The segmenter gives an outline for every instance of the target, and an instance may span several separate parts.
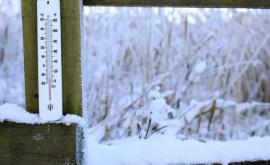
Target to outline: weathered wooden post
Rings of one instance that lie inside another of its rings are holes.
[[[0,123],[0,164],[72,164],[81,164],[82,159],[80,142],[82,134],[81,129],[75,124],[68,126],[61,124],[40,124],[34,125],[10,123]],[[82,0],[60,0],[61,8],[62,65],[63,93],[63,110],[64,114],[71,114],[82,115],[82,110],[81,64],[81,20],[81,14]],[[22,10],[23,37],[24,51],[24,62],[25,84],[25,98],[26,110],[32,113],[38,113],[39,111],[38,98],[43,96],[38,94],[38,88],[37,33],[37,0],[21,0]]]
[[[61,20],[62,40],[62,44],[63,86],[63,109],[65,114],[74,114],[81,115],[82,94],[81,87],[81,28],[81,14],[80,12],[81,4],[80,0],[61,0]],[[30,112],[38,113],[38,83],[37,40],[37,16],[36,12],[37,8],[37,0],[22,0],[23,33],[24,51],[24,59],[25,81],[25,85],[26,109]]]

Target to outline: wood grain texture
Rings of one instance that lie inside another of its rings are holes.
[[[80,0],[60,0],[61,7],[61,11],[62,55],[62,60],[63,88],[63,108],[64,114],[74,114],[81,115],[82,111],[82,104],[81,71],[81,16],[80,9],[81,5]],[[30,112],[38,113],[38,97],[43,97],[38,95],[38,71],[37,48],[37,13],[36,0],[22,0],[22,14],[23,32],[24,54],[24,61],[25,83],[25,98],[26,110]]]
[[[260,160],[256,161],[249,161],[237,162],[229,163],[229,165],[270,165],[270,161],[266,160]]]
[[[63,109],[65,113],[69,113],[74,114],[81,115],[82,111],[82,89],[81,85],[82,81],[81,70],[81,15],[80,10],[81,6],[80,0],[61,0],[61,14],[62,46],[62,64],[63,68],[62,72],[63,76]]]
[[[51,165],[76,164],[80,164],[80,161],[76,162],[76,125],[72,125],[68,126],[61,124],[50,124],[30,125],[26,124],[6,123],[0,123],[0,164],[11,165],[17,164],[24,165],[45,165],[49,164]]]
[[[153,6],[163,7],[167,6],[174,7],[186,7],[207,8],[270,8],[270,1],[268,0],[84,0],[84,5],[95,6],[149,6],[149,7]]]
[[[36,0],[22,0],[22,18],[23,32],[24,54],[24,66],[25,88],[25,101],[26,109],[30,112],[34,113],[38,113],[38,73],[37,52],[37,16],[36,11],[37,9],[36,4],[37,6]]]

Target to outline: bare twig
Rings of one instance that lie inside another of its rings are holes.
[[[147,135],[147,138],[151,136],[153,134],[161,130],[162,129],[167,128],[165,127],[169,127],[167,126],[168,125],[164,126],[152,132],[151,131],[151,135],[150,133],[148,137]]]
[[[144,138],[147,139],[148,138],[148,134],[150,129],[151,123],[151,119],[150,117],[148,124],[147,130]]]

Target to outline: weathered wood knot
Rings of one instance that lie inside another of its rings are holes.
[[[39,134],[34,135],[33,138],[34,140],[39,141],[43,140],[44,139],[43,135],[42,135],[38,133]]]

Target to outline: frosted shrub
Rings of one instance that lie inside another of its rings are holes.
[[[153,84],[159,75],[169,75],[158,83],[161,91],[173,91],[172,95],[166,97],[166,104],[173,108],[177,117],[187,113],[191,116],[200,116],[199,111],[193,112],[190,102],[196,99],[199,106],[201,102],[217,99],[231,100],[237,102],[248,102],[252,101],[265,102],[270,101],[270,73],[268,61],[270,52],[268,48],[269,40],[269,11],[263,10],[254,10],[240,11],[232,9],[181,9],[169,8],[165,9],[157,8],[93,8],[85,10],[85,44],[86,60],[86,83],[89,90],[88,99],[88,113],[89,125],[95,125],[99,123],[106,123],[111,138],[117,138],[135,135],[137,119],[142,123],[142,129],[146,130],[148,122],[141,119],[135,115],[136,111],[151,105],[153,107],[159,105],[149,97],[149,84]],[[188,121],[184,118],[173,118],[181,129],[188,130],[189,122],[196,123],[198,118]],[[190,136],[197,133],[197,131],[183,131],[177,133]],[[209,118],[201,117],[200,122],[205,124],[207,130]],[[212,118],[211,127],[221,123],[215,122],[216,112]],[[209,137],[216,137],[210,132],[215,130],[210,129]],[[211,115],[210,111],[206,111],[204,116]],[[157,115],[163,119],[165,117]]]
[[[270,84],[268,64],[269,52],[267,45],[269,41],[269,12],[262,10],[257,11],[251,10],[245,13],[232,10],[195,10],[159,9],[125,8],[117,9],[91,8],[90,12],[85,17],[85,44],[86,60],[86,80],[90,91],[89,98],[89,113],[113,111],[143,93],[146,86],[158,75],[169,72],[170,77],[162,82],[161,88],[174,91],[174,95],[168,98],[168,102],[174,109],[179,109],[181,104],[188,104],[190,100],[195,99],[201,101],[217,97],[241,102],[254,100],[266,102],[269,98],[270,88],[266,84]],[[143,97],[137,105],[143,104],[148,100]]]
[[[139,133],[139,136],[142,137],[142,132],[146,133],[145,134],[144,137],[146,138],[152,134],[153,132],[157,131],[162,128],[163,128],[167,127],[159,123],[163,121],[174,118],[175,114],[175,110],[168,105],[165,98],[171,95],[173,91],[166,91],[162,93],[160,93],[160,88],[158,85],[154,90],[150,91],[148,95],[149,99],[151,100],[149,104],[148,104],[143,108],[139,110],[138,110],[136,114],[140,122],[140,123],[137,124],[137,128]]]
[[[24,77],[23,68],[23,58],[22,39],[20,5],[20,0],[5,1],[7,0],[0,0],[0,104],[7,102],[11,103],[15,103],[24,106],[24,96],[23,75]]]
[[[270,108],[270,103],[261,103],[257,102],[247,103],[238,103],[231,101],[227,101],[218,99],[220,100],[211,100],[198,103],[198,102],[188,107],[189,111],[182,119],[185,122],[173,121],[171,123],[179,123],[174,125],[178,132],[176,133],[179,138],[188,139],[186,138],[203,139],[227,140],[234,139],[246,139],[250,137],[257,136],[263,137],[264,136],[270,136],[269,126]]]
[[[140,116],[151,118],[153,122],[157,122],[168,119],[169,118],[173,118],[173,117],[175,114],[175,110],[170,107],[166,102],[166,97],[170,96],[172,93],[172,91],[166,91],[162,93],[160,93],[160,89],[157,85],[156,89],[149,92],[148,96],[150,99],[151,100],[149,104],[147,104],[147,106],[137,112],[137,115]]]

